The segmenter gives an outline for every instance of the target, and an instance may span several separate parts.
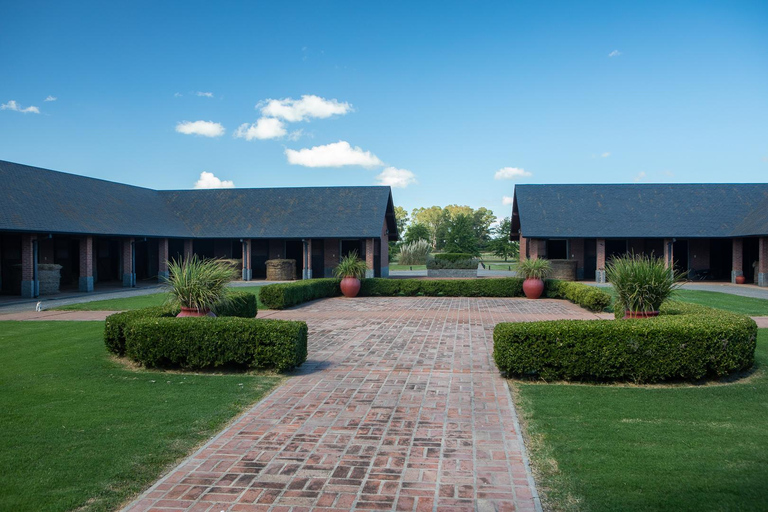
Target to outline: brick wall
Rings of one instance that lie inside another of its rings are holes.
[[[162,273],[163,272],[168,272],[169,246],[169,242],[167,238],[163,238],[158,241],[158,271]]]
[[[542,255],[540,252],[541,245],[539,239],[528,239],[528,254],[530,259],[537,259]]]
[[[742,272],[743,260],[743,239],[739,238],[734,238],[732,246],[732,271]]]
[[[528,239],[524,237],[521,234],[519,244],[519,256],[520,260],[525,260],[528,256]]]
[[[22,248],[21,252],[22,264],[22,274],[21,281],[32,281],[34,278],[34,265],[33,242],[37,239],[36,235],[24,234],[22,236]]]
[[[585,263],[584,258],[584,239],[573,239],[568,242],[569,246],[569,259],[576,261],[576,267],[575,274],[577,280],[582,280],[584,276]]]
[[[191,239],[185,239],[184,242],[184,259],[187,260],[191,258],[194,253],[193,244],[193,240]]]
[[[93,277],[93,236],[87,236],[80,239],[80,244],[79,267],[80,277]]]

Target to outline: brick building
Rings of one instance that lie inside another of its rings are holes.
[[[240,259],[243,263],[243,279],[265,278],[265,260],[279,258],[296,259],[297,278],[328,277],[342,256],[354,250],[367,262],[371,276],[388,276],[388,241],[398,239],[390,187],[334,187],[194,190],[160,191],[0,161],[0,289],[4,293],[33,297],[39,294],[38,265],[44,263],[61,264],[62,285],[90,292],[101,283],[109,282],[132,286],[139,280],[157,279],[168,274],[167,261],[196,254],[202,257]]]
[[[756,184],[644,184],[622,185],[517,185],[514,190],[511,238],[520,241],[520,257],[576,260],[577,279],[605,282],[605,264],[612,256],[629,252],[653,254],[690,273],[691,277],[734,282],[737,276],[744,276],[747,282],[768,287],[768,183]]]

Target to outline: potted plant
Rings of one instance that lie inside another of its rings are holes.
[[[355,297],[359,292],[361,285],[360,279],[365,277],[367,268],[366,263],[359,258],[357,252],[353,251],[342,258],[339,264],[334,270],[334,276],[341,279],[340,285],[342,293],[345,297]]]
[[[194,255],[183,262],[170,261],[168,266],[169,276],[166,281],[170,288],[169,303],[180,305],[181,311],[176,317],[216,316],[211,310],[216,306],[226,302],[229,290],[226,285],[235,278],[235,271],[231,265],[217,260],[201,259]]]
[[[616,299],[614,305],[616,317],[625,319],[654,317],[658,315],[660,307],[682,283],[687,273],[672,268],[668,268],[662,259],[640,254],[629,254],[614,258],[606,264],[606,277],[615,290]]]
[[[544,279],[552,272],[551,264],[549,260],[542,258],[533,259],[527,258],[517,263],[517,275],[525,279],[523,283],[523,290],[527,298],[532,299],[536,299],[540,297],[544,290]]]

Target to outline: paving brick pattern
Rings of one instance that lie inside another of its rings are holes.
[[[260,317],[306,320],[310,328],[309,360],[290,380],[253,408],[128,507],[133,512],[151,510],[226,511],[466,510],[535,511],[534,494],[515,424],[514,408],[505,382],[492,364],[492,328],[497,322],[565,318],[593,318],[597,317],[564,301],[478,298],[340,298],[323,300],[282,312],[260,312]]]

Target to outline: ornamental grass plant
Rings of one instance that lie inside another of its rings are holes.
[[[533,259],[527,258],[522,260],[517,264],[516,269],[518,276],[527,279],[546,279],[551,274],[552,270],[551,262],[548,259],[542,258]]]
[[[362,279],[365,277],[367,268],[366,262],[359,258],[357,251],[352,251],[341,259],[340,263],[336,267],[333,272],[335,277],[339,278],[354,277],[352,278]]]
[[[400,249],[398,263],[402,265],[425,265],[431,250],[431,246],[429,242],[425,240],[417,240],[411,243],[402,245]]]
[[[606,278],[613,286],[616,296],[614,307],[617,319],[623,317],[626,311],[644,313],[658,311],[662,305],[682,283],[688,273],[672,268],[668,268],[662,259],[649,255],[631,253],[611,259],[606,266]]]
[[[229,295],[229,290],[227,286],[236,276],[236,270],[230,264],[216,260],[198,258],[197,254],[183,261],[171,260],[168,265],[169,276],[166,281],[170,288],[169,295],[169,303],[181,307],[195,309],[201,312],[210,310],[227,302]]]

